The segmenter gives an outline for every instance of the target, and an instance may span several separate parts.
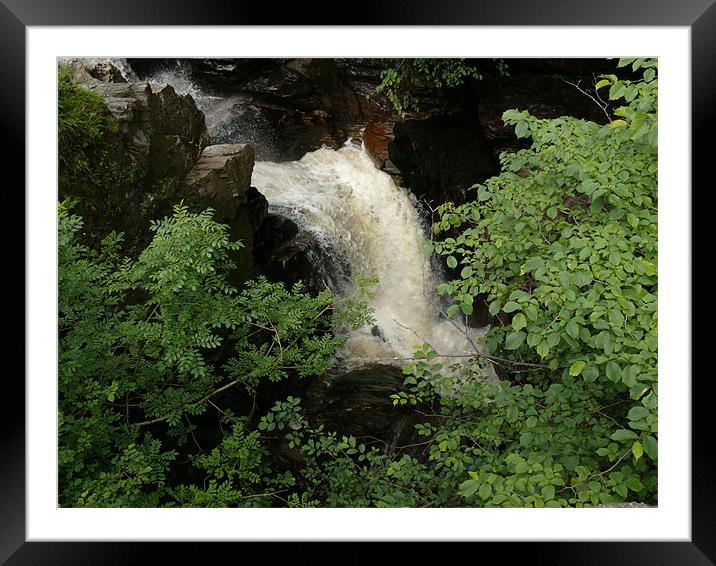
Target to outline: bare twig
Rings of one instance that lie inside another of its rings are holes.
[[[416,332],[416,331],[409,327],[399,322],[396,318],[391,319],[399,326],[411,332],[420,340],[425,343],[427,343],[427,341]]]
[[[591,99],[604,113],[606,117],[608,122],[611,122],[611,118],[609,114],[606,109],[609,105],[600,99],[602,98],[597,99],[588,92],[580,87],[581,80],[575,84],[564,79],[560,79],[564,82],[574,87],[579,91]]]

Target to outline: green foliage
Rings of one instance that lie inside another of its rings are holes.
[[[418,104],[412,92],[415,86],[421,84],[426,84],[439,88],[451,88],[460,85],[469,77],[480,79],[481,75],[475,68],[466,63],[464,58],[454,59],[402,59],[396,67],[389,67],[381,72],[381,83],[375,88],[375,94],[384,93],[396,111],[401,117],[405,117],[407,112],[419,110]],[[503,61],[499,67],[501,74],[507,71]]]
[[[644,71],[642,80],[632,82],[605,75],[596,87],[610,86],[610,99],[624,98],[628,105],[614,111],[621,118],[605,126],[568,117],[545,120],[514,110],[504,112],[504,121],[515,126],[516,137],[532,137],[532,148],[501,156],[503,174],[475,187],[475,199],[459,207],[441,206],[435,233],[449,232],[451,237],[433,243],[434,251],[462,270],[460,278],[439,288],[462,305],[485,300],[496,323],[485,339],[490,352],[514,361],[502,371],[520,369],[518,383],[501,388],[490,411],[500,408],[498,400],[507,394],[519,428],[510,433],[522,443],[502,450],[504,456],[515,453],[559,475],[566,489],[593,491],[586,500],[575,493],[559,500],[559,504],[598,503],[610,498],[627,497],[626,485],[639,486],[638,498],[652,502],[656,496],[657,410],[657,124],[655,60],[631,59],[618,62]],[[542,441],[526,425],[531,416],[533,427],[552,427]],[[481,466],[481,483],[494,476],[495,468]],[[485,502],[518,501],[506,492],[507,500],[480,498]],[[477,484],[472,479],[463,489],[474,494]],[[569,451],[558,443],[565,434],[565,447],[576,441]],[[520,445],[531,449],[527,452],[516,450]],[[553,421],[541,422],[550,413]]]
[[[110,233],[96,251],[77,242],[83,223],[64,202],[59,213],[59,478],[61,506],[314,507],[581,507],[635,500],[656,504],[658,444],[657,409],[657,94],[656,61],[624,58],[617,64],[643,73],[637,82],[605,74],[596,85],[621,105],[607,126],[572,118],[540,119],[513,109],[502,116],[519,137],[532,139],[531,148],[501,155],[502,174],[474,187],[474,199],[460,206],[442,204],[424,255],[439,254],[459,276],[436,290],[454,301],[447,315],[468,314],[483,301],[494,321],[484,341],[502,379],[494,385],[481,378],[486,361],[482,355],[449,367],[427,343],[415,352],[413,363],[403,368],[404,388],[391,397],[396,410],[414,409],[420,417],[411,445],[395,447],[333,432],[309,422],[296,395],[274,400],[255,416],[257,391],[271,383],[325,373],[349,330],[373,321],[366,304],[376,279],[357,277],[354,296],[339,300],[324,292],[310,298],[299,283],[291,290],[259,278],[238,291],[227,283],[232,251],[240,247],[208,211],[195,215],[179,204],[172,217],[153,224],[154,240],[135,260],[121,257],[122,236]],[[413,73],[441,86],[453,86],[472,74],[436,60],[408,60],[408,67],[388,70],[383,87],[403,114],[411,103],[400,92]],[[251,409],[241,416],[224,396],[230,391],[250,400]],[[210,442],[195,423],[212,415],[219,426]]]
[[[223,392],[239,386],[252,395],[263,380],[280,381],[291,373],[301,377],[323,373],[330,365],[343,337],[334,335],[334,328],[366,321],[365,304],[358,298],[342,314],[335,300],[326,292],[313,299],[298,285],[290,291],[259,278],[239,293],[227,283],[227,272],[234,268],[228,253],[242,245],[229,240],[228,227],[214,222],[211,210],[196,214],[177,204],[172,217],[153,223],[154,239],[136,260],[120,257],[121,236],[110,234],[97,252],[76,241],[83,224],[64,202],[59,211],[59,464],[60,506],[131,506],[237,504],[256,490],[287,483],[285,477],[271,473],[257,432],[220,407]],[[192,420],[209,410],[216,410],[232,430],[206,455],[191,456],[186,440],[194,431]],[[164,481],[178,450],[207,476],[206,484],[167,488]],[[218,363],[222,351],[232,352],[225,364]],[[251,497],[251,504],[261,503],[260,497]],[[165,450],[166,438],[174,448]]]
[[[85,241],[99,242],[109,230],[108,226],[117,225],[113,215],[127,206],[127,196],[136,183],[136,164],[129,162],[120,162],[117,149],[120,143],[121,130],[118,121],[107,108],[101,95],[80,84],[76,83],[69,68],[63,67],[58,70],[58,186],[60,199],[72,199],[81,215],[85,216]]]
[[[83,191],[96,191],[111,185],[106,182],[118,180],[111,166],[109,137],[119,131],[119,124],[106,107],[101,95],[76,83],[69,68],[61,68],[58,72],[58,154],[60,195],[79,194]]]
[[[595,86],[596,90],[609,87],[608,96],[610,100],[624,100],[627,104],[616,109],[614,114],[622,119],[614,119],[609,126],[614,127],[627,127],[632,140],[645,142],[656,148],[658,136],[658,123],[657,102],[658,98],[657,61],[653,59],[634,58],[621,58],[616,66],[620,68],[629,66],[634,72],[643,68],[643,75],[641,79],[634,81],[620,79],[614,74],[600,75],[600,79]]]

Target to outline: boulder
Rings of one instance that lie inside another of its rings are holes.
[[[268,203],[256,188],[250,186],[254,162],[254,151],[251,146],[244,144],[220,144],[206,147],[196,163],[186,176],[178,190],[175,199],[181,199],[193,210],[200,211],[210,208],[215,211],[214,220],[229,225],[231,238],[242,242],[245,246],[233,254],[238,268],[230,277],[230,282],[237,286],[255,275],[253,255],[254,234],[259,229],[268,210]]]
[[[177,94],[169,84],[155,85],[146,82],[132,83],[104,83],[96,81],[88,84],[88,88],[102,95],[109,110],[119,122],[121,138],[116,145],[123,149],[125,154],[116,156],[121,160],[130,162],[138,181],[147,192],[173,192],[199,156],[208,139],[203,114],[197,109],[191,96]]]
[[[270,281],[282,282],[288,289],[301,280],[309,292],[316,293],[326,289],[340,289],[349,284],[351,275],[350,264],[332,249],[324,243],[319,242],[310,232],[300,229],[293,221],[278,214],[268,214],[255,235],[254,260],[261,274],[265,275]]]
[[[103,98],[107,113],[115,117],[117,125],[105,133],[106,148],[92,154],[86,182],[60,185],[60,198],[74,197],[78,199],[76,211],[84,217],[90,240],[100,239],[111,230],[125,233],[126,252],[133,255],[145,246],[150,238],[149,221],[171,212],[171,206],[178,201],[177,189],[198,158],[208,141],[204,118],[191,97],[177,94],[170,85],[141,82],[126,82],[115,65],[107,60],[65,59],[58,64],[70,68],[77,82],[86,88],[99,94]],[[93,177],[102,178],[101,186],[94,186]]]
[[[90,83],[96,81],[107,83],[123,83],[127,81],[122,72],[114,62],[108,59],[88,58],[59,58],[58,61],[59,66],[67,67],[71,69],[74,80],[80,83]]]
[[[246,194],[250,186],[254,162],[254,152],[251,146],[243,144],[220,144],[206,147],[193,168],[189,171],[179,192],[179,196],[195,207],[201,209],[211,207],[216,211],[215,218],[221,222],[235,219],[238,211],[246,200]]]

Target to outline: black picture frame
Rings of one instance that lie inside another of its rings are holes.
[[[437,5],[428,1],[365,0],[348,11],[322,0],[292,6],[219,0],[21,0],[0,0],[0,72],[3,79],[0,121],[5,139],[12,141],[0,155],[5,170],[19,173],[19,181],[5,186],[7,192],[24,195],[20,205],[25,211],[24,194],[16,188],[24,185],[25,140],[25,35],[27,26],[98,25],[442,25],[686,26],[692,31],[692,186],[707,190],[713,183],[711,171],[716,83],[713,62],[716,55],[716,4],[711,0],[603,0],[599,2],[567,0],[507,0],[483,2],[472,0],[443,0]],[[10,566],[53,564],[134,564],[154,561],[161,554],[161,562],[205,560],[219,547],[235,554],[236,544],[243,544],[241,555],[245,557],[249,546],[269,563],[315,561],[321,555],[335,562],[364,564],[385,551],[375,543],[352,543],[348,553],[340,543],[322,543],[319,550],[313,543],[112,543],[25,542],[25,444],[24,383],[6,374],[3,384],[5,403],[0,415],[0,560]],[[690,542],[483,543],[510,562],[581,565],[674,564],[695,565],[716,563],[716,467],[712,454],[711,398],[706,391],[708,379],[692,379],[692,537]],[[400,545],[401,561],[426,560],[424,544]],[[351,14],[348,22],[341,14]]]

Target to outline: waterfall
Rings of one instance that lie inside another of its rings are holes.
[[[270,212],[287,217],[308,233],[322,248],[335,256],[334,265],[323,267],[333,271],[329,283],[334,293],[345,296],[353,291],[349,276],[334,273],[346,264],[352,273],[378,277],[379,281],[372,304],[377,328],[366,327],[352,333],[340,355],[346,365],[354,366],[371,361],[400,361],[412,356],[417,345],[427,342],[441,355],[452,357],[446,363],[454,363],[457,356],[475,354],[472,345],[486,330],[466,327],[458,317],[451,321],[442,316],[435,289],[440,281],[428,258],[424,258],[425,228],[410,191],[396,185],[389,175],[377,169],[363,148],[349,143],[338,150],[323,148],[305,155],[301,160],[287,163],[256,162],[251,183],[267,197]]]
[[[126,58],[113,58],[109,60],[120,72],[125,80],[129,82],[135,82],[139,81],[139,78],[131,67]]]
[[[388,174],[377,169],[363,147],[349,143],[337,150],[324,148],[308,153],[299,161],[276,163],[266,159],[276,159],[274,131],[243,96],[227,97],[212,95],[192,80],[188,67],[178,60],[142,79],[154,83],[169,83],[179,94],[190,94],[204,115],[213,143],[249,143],[255,148],[258,160],[254,166],[252,184],[268,199],[270,212],[290,219],[309,235],[322,253],[309,249],[308,254],[319,277],[333,293],[343,297],[351,295],[356,288],[350,275],[377,276],[379,281],[372,304],[376,324],[352,332],[339,355],[342,364],[349,368],[375,362],[404,365],[421,343],[428,342],[441,356],[445,367],[475,354],[474,346],[487,329],[469,328],[459,314],[449,321],[444,313],[448,309],[434,291],[442,279],[423,253],[427,228],[416,208],[415,197],[406,189],[398,186]],[[137,78],[126,60],[115,59],[115,63],[126,77]],[[490,379],[495,380],[494,370],[488,365],[485,374]]]
[[[207,130],[213,143],[246,143],[252,146],[258,158],[275,159],[277,155],[274,147],[275,143],[273,127],[257,108],[252,106],[248,97],[240,95],[236,96],[220,96],[213,94],[192,79],[190,69],[179,60],[175,60],[175,64],[157,70],[142,79],[150,83],[171,85],[178,94],[191,96],[199,110],[204,114]]]

